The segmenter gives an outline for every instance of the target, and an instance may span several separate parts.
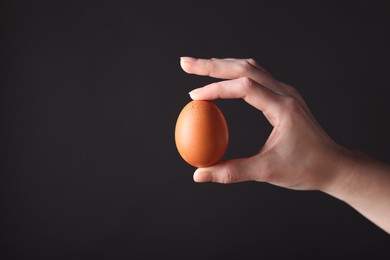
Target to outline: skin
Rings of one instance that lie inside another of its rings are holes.
[[[233,99],[238,98],[244,99],[247,103],[260,110],[272,125],[273,130],[265,144],[256,155],[246,158],[240,158],[221,162],[211,167],[197,169],[193,177],[195,182],[213,182],[225,184],[246,181],[253,181],[266,182],[282,187],[299,190],[319,190],[345,202],[385,231],[390,234],[390,165],[381,162],[361,152],[348,149],[338,144],[328,136],[315,119],[299,93],[291,86],[279,81],[252,59],[200,59],[189,57],[182,57],[180,62],[183,70],[188,73],[225,79],[225,81],[216,82],[194,90],[189,93],[193,100]]]

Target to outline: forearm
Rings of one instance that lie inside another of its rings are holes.
[[[390,234],[390,165],[383,163],[363,154],[349,151],[340,166],[340,171],[337,175],[332,184],[325,188],[323,191],[345,202],[354,208],[363,215],[378,226]]]

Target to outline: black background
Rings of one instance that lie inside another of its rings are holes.
[[[211,2],[190,1],[151,3],[131,1],[70,2],[66,1],[13,1],[1,7],[2,66],[1,81],[1,217],[2,255],[17,259],[45,258],[54,259],[145,259],[163,257],[186,259],[257,259],[322,257],[387,258],[390,252],[389,236],[346,204],[320,192],[287,190],[265,183],[248,182],[231,185],[194,183],[192,179],[194,168],[186,164],[177,153],[173,136],[176,119],[181,109],[190,99],[187,93],[192,89],[217,80],[183,73],[179,65],[179,56],[254,58],[279,79],[293,85],[302,93],[313,113],[330,136],[343,145],[361,150],[390,163],[389,114],[390,61],[389,10],[383,1],[334,1],[254,1],[250,4],[243,1]],[[272,129],[262,114],[240,100],[217,100],[217,104],[224,113],[229,125],[230,143],[225,159],[251,155],[258,151]]]

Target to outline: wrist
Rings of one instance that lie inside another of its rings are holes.
[[[372,158],[365,153],[358,150],[354,150],[341,147],[341,153],[338,155],[339,159],[331,180],[328,184],[320,190],[349,204],[356,204],[357,201],[361,202],[363,194],[372,193],[381,185],[381,180],[383,180],[383,173],[384,165],[383,163]]]
[[[357,170],[358,166],[363,160],[367,160],[367,156],[363,153],[359,151],[355,150],[348,149],[344,147],[339,146],[336,155],[335,162],[335,166],[329,174],[330,176],[329,180],[325,185],[320,188],[321,191],[340,199],[344,201],[348,198],[350,194],[354,193],[357,187],[354,183],[357,177]]]
[[[388,220],[390,215],[390,206],[389,202],[390,194],[390,165],[375,159],[359,151],[345,150],[345,154],[339,165],[338,169],[335,173],[335,176],[331,182],[321,190],[326,193],[334,197],[343,201],[355,209],[367,218],[390,234],[390,224]]]

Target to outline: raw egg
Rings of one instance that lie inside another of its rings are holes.
[[[197,167],[208,167],[214,165],[222,158],[226,151],[228,144],[228,130],[226,121],[222,112],[213,102],[196,100],[188,103],[182,110],[177,120],[175,130],[175,142],[179,153],[184,160],[191,165]]]

